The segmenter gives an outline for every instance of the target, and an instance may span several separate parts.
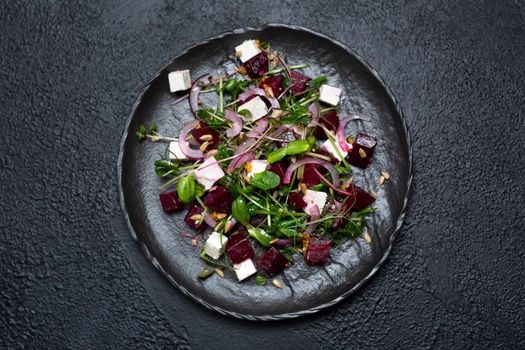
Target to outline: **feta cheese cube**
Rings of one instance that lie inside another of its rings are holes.
[[[238,110],[240,112],[244,110],[248,111],[250,114],[246,117],[241,114],[240,115],[243,120],[253,122],[267,115],[268,113],[268,108],[265,103],[260,96],[256,96],[258,97],[253,98],[247,102],[241,105]]]
[[[242,262],[238,264],[234,264],[233,267],[239,281],[241,281],[252,275],[256,273],[256,268],[254,264],[251,259],[247,259]]]
[[[169,143],[169,159],[172,160],[188,160],[187,156],[183,153],[177,141],[174,141]]]
[[[189,89],[191,86],[191,82],[190,71],[188,70],[184,70],[180,71],[175,71],[168,74],[168,77],[170,89],[171,92],[182,91]]]
[[[336,140],[332,140],[328,139],[321,145],[321,149],[322,149],[329,153],[336,159],[340,162],[348,155],[348,152],[343,150],[337,139]],[[351,144],[346,143],[351,149]]]
[[[212,232],[206,241],[205,246],[205,254],[209,256],[214,259],[218,259],[222,255],[225,246],[228,240],[227,236],[221,234],[217,232]]]
[[[261,51],[258,47],[256,40],[248,40],[244,42],[240,45],[236,47],[235,48],[235,55],[240,58],[241,62],[244,63],[261,52]]]
[[[197,181],[204,186],[205,190],[209,190],[214,184],[217,181],[225,175],[224,171],[222,170],[214,156],[207,159],[195,170],[194,175]]]
[[[268,166],[268,161],[266,160],[255,160],[248,162],[245,166],[246,172],[246,176],[249,178],[255,174],[260,173],[266,170]]]
[[[339,102],[341,94],[341,89],[328,85],[324,84],[320,87],[320,93],[319,100],[333,106],[336,106]]]
[[[319,210],[319,214],[321,214],[323,210],[326,203],[328,197],[327,193],[321,191],[307,190],[305,195],[304,195],[303,199],[307,204],[307,205],[304,209],[304,210],[307,214],[312,215],[312,212],[313,206],[317,206]]]

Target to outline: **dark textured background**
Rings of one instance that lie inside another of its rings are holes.
[[[524,218],[525,3],[518,1],[436,1],[335,2],[319,1],[246,1],[236,4],[136,0],[97,2],[0,2],[0,92],[2,136],[0,140],[1,191],[0,244],[0,348],[71,349],[276,348],[367,348],[418,349],[443,348],[512,349],[525,348],[525,232]],[[384,77],[404,110],[413,141],[415,178],[407,219],[391,256],[373,280],[349,300],[312,317],[275,323],[250,323],[220,316],[192,302],[165,281],[140,252],[125,227],[118,202],[116,166],[120,138],[131,106],[148,78],[183,48],[223,31],[267,22],[283,22],[306,26],[338,39],[356,50]]]

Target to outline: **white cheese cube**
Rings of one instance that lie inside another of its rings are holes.
[[[307,204],[307,205],[304,209],[304,210],[307,214],[312,215],[312,212],[313,206],[317,206],[318,210],[319,210],[319,214],[321,214],[323,210],[326,203],[328,197],[327,193],[321,191],[307,190],[305,195],[304,195],[303,199]]]
[[[333,106],[336,106],[339,102],[340,97],[342,92],[339,88],[324,84],[320,87],[320,93],[319,100]]]
[[[182,91],[189,89],[191,86],[191,82],[190,71],[188,70],[184,70],[180,71],[175,71],[168,74],[168,77],[170,89],[171,92]]]
[[[218,259],[222,254],[224,250],[224,247],[229,239],[225,236],[217,232],[212,232],[206,241],[205,246],[205,254],[209,256],[214,259]]]
[[[327,140],[321,145],[321,149],[322,149],[329,153],[336,159],[340,162],[347,156],[348,152],[343,150],[337,139],[335,140],[329,140],[331,139]],[[348,147],[352,147],[351,145],[347,143]],[[342,141],[345,142],[347,141]]]
[[[242,63],[244,63],[255,56],[261,52],[257,45],[256,40],[248,40],[244,42],[240,45],[236,47],[235,48],[235,55],[240,59]]]
[[[252,275],[256,273],[256,268],[254,264],[251,259],[247,259],[239,264],[235,264],[234,263],[233,268],[239,281],[241,281]]]
[[[214,156],[207,159],[195,170],[194,175],[197,181],[204,186],[205,190],[209,190],[214,184],[217,181],[225,175],[224,171],[222,170]]]
[[[268,165],[268,161],[266,160],[254,160],[247,163],[246,163],[245,167],[246,171],[246,176],[249,178],[255,174],[263,172],[267,169]]]
[[[169,159],[172,160],[188,160],[187,156],[183,153],[177,141],[174,141],[169,143]]]
[[[268,113],[268,108],[265,103],[260,96],[256,96],[258,97],[253,98],[239,107],[238,111],[240,112],[244,110],[248,111],[250,114],[246,117],[241,114],[240,115],[243,120],[253,122],[267,115]]]

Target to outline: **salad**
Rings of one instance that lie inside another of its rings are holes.
[[[174,71],[168,74],[169,89],[179,97],[174,104],[188,100],[195,119],[185,125],[176,137],[162,135],[155,124],[148,127],[141,125],[136,133],[138,141],[167,142],[163,158],[154,162],[155,174],[164,181],[160,187],[159,204],[167,214],[187,209],[184,220],[193,233],[178,233],[190,239],[206,267],[197,276],[204,279],[214,274],[224,277],[224,272],[233,273],[240,282],[252,278],[261,286],[300,259],[311,265],[326,264],[332,249],[336,249],[342,240],[361,236],[368,242],[372,241],[367,229],[366,217],[375,210],[371,207],[377,195],[374,191],[369,193],[353,183],[353,167],[367,168],[372,161],[377,139],[363,132],[345,136],[345,125],[363,117],[339,115],[342,89],[331,85],[325,76],[307,76],[301,71],[307,64],[289,65],[287,57],[272,48],[270,43],[248,39],[235,48],[237,68],[229,74],[203,75],[192,81],[189,70]],[[215,105],[206,105],[200,98],[205,94],[216,94]],[[379,182],[380,186],[391,176],[383,170]],[[281,289],[280,280],[273,279],[273,284]]]

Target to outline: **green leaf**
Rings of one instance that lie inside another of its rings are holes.
[[[196,193],[196,182],[193,176],[189,175],[179,180],[177,184],[177,192],[179,200],[183,203],[188,204],[194,201]]]
[[[280,182],[280,177],[276,174],[270,171],[265,171],[260,173],[254,174],[250,179],[250,184],[253,186],[266,191],[274,188],[278,186]]]
[[[270,243],[273,239],[274,238],[262,229],[253,227],[252,227],[247,229],[250,236],[258,241],[262,246],[266,247],[270,245]]]
[[[244,225],[248,224],[249,220],[250,220],[251,216],[246,205],[246,201],[243,197],[239,197],[233,201],[232,206],[232,213],[234,217],[237,221],[243,225]]]
[[[310,86],[319,87],[327,82],[327,77],[325,76],[320,76],[314,79],[309,81],[308,84]]]

